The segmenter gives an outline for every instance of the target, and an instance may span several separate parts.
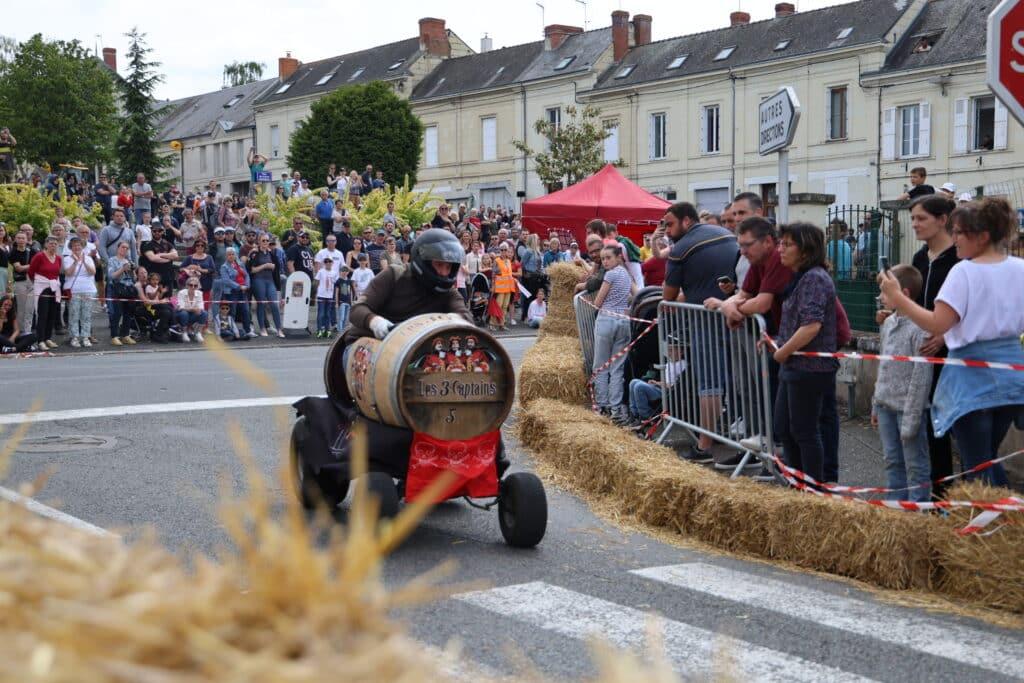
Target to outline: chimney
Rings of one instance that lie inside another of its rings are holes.
[[[562,42],[570,35],[582,33],[584,29],[580,27],[557,24],[549,25],[544,28],[545,44],[545,50],[552,50],[557,49]]]
[[[480,52],[483,53],[491,51],[493,48],[493,40],[486,33],[481,39],[480,48]]]
[[[628,12],[621,10],[612,11],[612,29],[613,61],[618,62],[622,60],[626,54],[629,48],[629,16]]]
[[[651,36],[652,16],[643,14],[638,14],[633,16],[634,46],[648,45],[651,41]]]
[[[103,61],[112,71],[117,72],[117,52],[116,48],[104,47],[102,51]]]
[[[746,25],[750,23],[751,16],[749,13],[741,11],[735,11],[730,14],[730,25],[733,27]]]
[[[451,47],[449,42],[444,19],[426,17],[419,20],[419,34],[420,50],[429,54],[445,58],[450,57],[451,53]]]
[[[287,80],[297,69],[299,65],[299,60],[291,56],[291,51],[286,52],[286,56],[279,58],[279,79],[283,81]]]
[[[781,18],[791,16],[796,13],[796,9],[794,3],[784,2],[780,2],[775,5],[775,18]]]

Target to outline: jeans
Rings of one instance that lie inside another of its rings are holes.
[[[929,410],[925,420],[928,431],[928,441],[931,464],[931,477],[933,481],[945,478],[953,474],[952,445],[951,435],[947,433],[940,437],[936,437]],[[933,375],[929,396],[930,402],[934,395],[943,366],[934,366]],[[933,497],[940,498],[950,483],[933,484]],[[945,356],[945,350],[938,355]]]
[[[256,301],[257,320],[261,329],[267,330],[267,319],[266,310],[269,309],[276,329],[281,330],[281,312],[278,304],[279,296],[273,280],[262,278],[252,278],[252,291]]]
[[[700,397],[722,396],[729,385],[729,360],[727,352],[729,342],[727,336],[728,332],[723,319],[717,318],[710,322],[695,322],[691,338],[693,346],[692,353]]]
[[[349,315],[351,308],[351,304],[348,302],[342,302],[338,304],[337,313],[337,331],[342,332],[347,324]]]
[[[141,224],[143,219],[143,214],[149,212],[149,209],[144,209],[134,208],[133,211],[136,225]]]
[[[335,317],[335,309],[333,300],[317,298],[317,331],[325,331],[331,329],[336,324]]]
[[[530,328],[537,329],[539,328],[544,319],[543,318],[539,318],[533,317],[528,319],[527,324]]]
[[[136,304],[131,301],[108,301],[108,316],[110,333],[112,337],[125,337],[129,336],[129,323],[131,314]],[[109,286],[107,287],[108,297],[111,296]]]
[[[73,338],[83,338],[91,336],[92,318],[92,301],[93,295],[89,293],[73,293],[68,304],[69,316],[69,336]]]
[[[909,486],[921,486],[908,491],[897,490],[889,494],[890,499],[922,502],[930,500],[930,486],[931,474],[927,435],[927,412],[924,413],[914,437],[906,441],[901,438],[900,426],[904,413],[881,407],[875,408],[885,462],[887,477],[887,486],[892,489],[904,489]]]
[[[627,345],[630,339],[630,324],[628,320],[599,314],[596,319],[594,333],[594,364],[592,371],[596,372]],[[595,402],[602,407],[609,407],[616,411],[620,410],[623,402],[624,384],[623,371],[626,357],[625,353],[608,367],[600,371],[594,379]]]
[[[197,312],[178,309],[175,313],[175,318],[178,324],[182,327],[182,331],[187,331],[187,328],[192,325],[205,325],[207,320],[207,313],[204,311]]]
[[[232,310],[232,316],[236,322],[241,322],[242,332],[247,333],[251,331],[251,321],[248,298],[248,292],[237,289],[233,291],[225,291],[223,295],[224,300],[231,302]]]
[[[825,443],[827,436],[822,430],[825,405],[829,400],[835,402],[835,371],[823,372],[807,372],[783,368],[780,377],[780,385],[776,401],[774,419],[775,437],[782,442],[784,449],[784,460],[789,466],[801,471],[819,482],[825,481],[824,475]]]
[[[631,379],[629,386],[629,403],[630,413],[644,420],[652,418],[656,413],[655,404],[661,403],[662,395],[661,388],[651,384],[641,379]]]
[[[982,463],[997,457],[998,450],[1010,427],[1016,414],[1024,407],[1011,405],[975,411],[963,416],[953,424],[952,432],[960,451],[962,466],[962,470],[966,471]],[[999,463],[980,472],[965,476],[964,480],[982,480],[994,486],[1008,486],[1008,479],[1003,465]]]

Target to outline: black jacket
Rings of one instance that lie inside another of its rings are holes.
[[[950,271],[960,260],[957,256],[955,246],[951,246],[943,252],[933,261],[929,261],[927,244],[914,254],[912,265],[921,273],[924,283],[916,302],[928,310],[933,310],[936,297]]]

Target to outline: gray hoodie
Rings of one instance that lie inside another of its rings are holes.
[[[130,260],[134,263],[138,263],[138,254],[134,231],[127,221],[120,227],[111,222],[100,231],[98,239],[98,247],[101,257],[106,261],[117,255],[117,244],[121,241],[129,242]]]
[[[928,406],[928,398],[934,369],[929,364],[898,361],[881,361],[872,404],[872,412],[878,406],[902,413],[900,428],[901,440],[910,440],[918,433],[924,411]],[[904,315],[894,314],[886,319],[881,328],[881,355],[917,356],[927,334]]]

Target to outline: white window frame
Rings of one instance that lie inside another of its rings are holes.
[[[721,153],[721,105],[716,103],[702,106],[700,112],[700,135],[699,142],[701,155],[715,155]],[[709,114],[713,114],[713,120],[709,121]]]
[[[621,157],[619,145],[619,136],[620,126],[618,121],[609,121],[604,124],[604,128],[610,134],[603,140],[603,160],[607,163],[614,163],[620,160]]]
[[[355,80],[361,76],[364,72],[366,68],[365,66],[361,66],[356,69],[353,73],[347,80],[351,82]]]
[[[825,98],[825,118],[826,130],[825,132],[826,140],[830,141],[845,140],[849,138],[850,132],[850,90],[849,85],[838,85],[827,87]],[[833,125],[833,94],[840,90],[844,91],[843,102],[845,115],[842,121],[842,135],[837,135]]]
[[[1007,149],[1008,125],[1008,110],[997,98],[989,94],[983,94],[972,97],[957,99],[954,104],[954,137],[953,150],[955,154],[980,154]],[[991,97],[994,103],[993,124],[993,148],[990,150],[982,148],[978,145],[977,114],[979,101]]]
[[[433,168],[439,166],[438,151],[439,153],[438,140],[438,125],[432,125],[424,127],[424,167]]]
[[[269,137],[271,149],[271,158],[280,158],[280,128],[277,124],[269,126]]]
[[[901,106],[896,108],[895,130],[896,138],[896,157],[902,159],[930,157],[930,142],[931,106],[929,102],[921,102]],[[907,116],[916,116],[916,138],[912,137],[910,141],[906,139],[907,129],[909,124],[911,136],[914,132],[915,120],[907,121]],[[916,147],[912,144],[916,140]]]
[[[652,161],[662,160],[667,158],[667,113],[663,111],[649,114],[649,160]]]
[[[489,116],[481,118],[481,140],[482,144],[481,151],[481,161],[495,161],[497,158],[497,116]]]
[[[545,118],[550,123],[554,123],[556,130],[559,130],[561,126],[561,107],[550,107],[545,109]]]

